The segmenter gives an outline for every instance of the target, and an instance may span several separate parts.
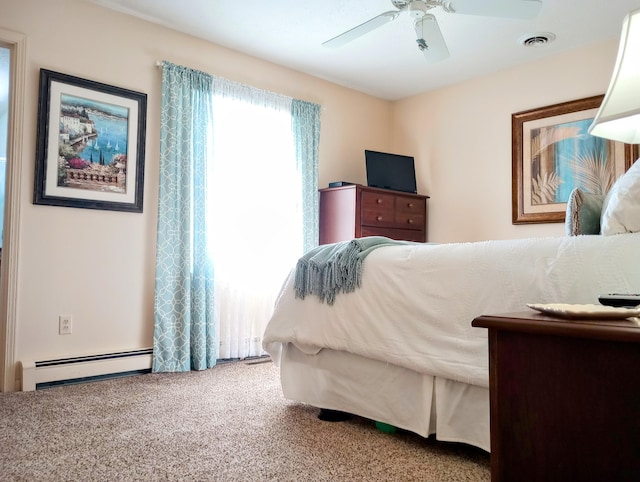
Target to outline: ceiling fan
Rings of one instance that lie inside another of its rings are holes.
[[[414,19],[413,23],[417,38],[416,42],[419,49],[428,61],[435,62],[449,57],[449,52],[437,22],[436,17],[428,12],[438,6],[448,13],[526,19],[535,17],[539,11],[542,4],[541,0],[390,0],[396,10],[384,12],[357,26],[323,43],[327,47],[340,47],[372,31],[381,26],[394,20],[405,12]]]

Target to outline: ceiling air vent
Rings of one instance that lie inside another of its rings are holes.
[[[555,35],[549,32],[540,33],[530,34],[524,36],[519,39],[520,43],[526,47],[539,47],[544,45],[555,40]]]

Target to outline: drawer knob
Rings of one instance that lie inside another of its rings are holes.
[[[381,204],[382,203],[382,199],[381,198],[377,198],[376,201],[377,204]]]
[[[410,208],[411,208],[413,207],[413,203],[411,202],[410,202],[406,205]]]
[[[413,222],[413,219],[408,219],[407,222],[409,224],[413,224],[414,220]]]
[[[383,217],[379,215],[378,217],[377,215],[377,221],[382,221],[383,219]]]

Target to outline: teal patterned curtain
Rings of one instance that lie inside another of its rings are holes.
[[[294,99],[291,106],[292,126],[294,135],[296,162],[298,171],[301,177],[302,185],[303,231],[303,248],[305,252],[318,245],[319,235],[319,215],[318,206],[319,202],[318,187],[318,150],[320,134],[320,115],[321,107],[316,104]]]
[[[264,326],[271,315],[275,298],[290,268],[301,254],[318,244],[318,148],[320,128],[320,106],[212,76],[163,61],[162,73],[161,144],[155,303],[154,308],[154,372],[170,372],[206,369],[215,365],[217,358],[242,358],[263,353],[261,343]],[[229,190],[239,178],[250,195],[243,203],[228,204]],[[255,250],[256,233],[269,233],[277,225],[277,233],[260,239],[261,250]],[[286,178],[288,189],[280,189],[276,197],[269,186]],[[237,221],[255,216],[249,227]],[[255,199],[263,200],[257,207]],[[264,249],[271,255],[264,257]]]
[[[213,298],[213,268],[207,252],[208,230],[206,213],[207,155],[210,128],[212,124],[212,76],[163,61],[162,79],[160,174],[154,317],[154,347],[153,372],[173,372],[206,369],[216,364],[216,351]]]

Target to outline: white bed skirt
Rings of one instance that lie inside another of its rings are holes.
[[[285,397],[321,408],[344,411],[411,431],[425,437],[435,433],[437,440],[466,443],[490,452],[489,389],[419,373],[409,369],[345,352],[323,348],[317,355],[307,355],[290,343],[284,345],[280,360],[280,372],[282,389]]]

